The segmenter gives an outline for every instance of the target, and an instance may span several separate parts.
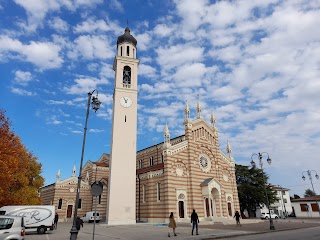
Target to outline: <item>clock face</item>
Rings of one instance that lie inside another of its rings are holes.
[[[120,100],[120,102],[121,106],[126,107],[130,107],[132,104],[132,100],[128,97],[122,97]]]

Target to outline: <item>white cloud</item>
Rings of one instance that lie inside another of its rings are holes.
[[[156,51],[158,55],[157,61],[161,66],[163,69],[168,70],[183,65],[183,64],[192,62],[199,61],[204,57],[203,52],[204,52],[204,48],[200,47],[195,47],[187,45],[174,45],[176,46],[171,46],[167,48],[159,47]]]
[[[49,100],[48,103],[50,105],[74,105],[76,104],[72,102],[74,101],[67,100],[69,101],[61,101],[53,100]]]
[[[98,98],[101,103],[101,107],[104,107],[108,105],[112,105],[113,101],[113,96],[110,94],[99,93],[98,96]]]
[[[62,8],[66,8],[71,11],[73,11],[80,7],[93,7],[99,4],[103,3],[103,0],[66,0],[68,1],[60,0],[48,0],[44,1],[34,0],[14,0],[16,4],[20,5],[26,11],[28,18],[28,24],[22,24],[27,31],[34,32],[39,26],[41,27],[46,16],[50,12],[54,12],[59,10]]]
[[[99,64],[97,63],[89,63],[87,66],[87,68],[88,70],[94,72],[92,71],[97,71],[97,70],[99,66]]]
[[[55,30],[59,32],[64,32],[68,31],[69,27],[68,23],[60,18],[58,17],[54,17],[53,19],[48,21],[49,26]]]
[[[195,63],[191,64],[186,64],[178,68],[175,74],[172,76],[175,80],[177,86],[183,88],[199,86],[201,86],[201,80],[205,74],[206,72],[206,68],[204,64],[200,63]]]
[[[123,12],[123,10],[124,10],[122,5],[120,1],[116,0],[110,0],[110,4],[111,8],[112,8],[121,12]]]
[[[112,79],[111,82],[112,82],[114,77],[114,73],[113,66],[110,64],[102,63],[100,69],[99,75],[101,79],[106,80],[106,84],[109,83],[110,80],[108,79]]]
[[[108,24],[103,20],[99,20],[89,19],[79,24],[74,28],[74,32],[77,33],[83,33],[87,32],[90,33],[97,31],[97,30],[106,32],[111,30],[110,26],[106,25]]]
[[[74,40],[74,45],[73,50],[68,53],[69,57],[73,59],[77,58],[79,56],[84,58],[85,59],[106,59],[114,57],[114,50],[111,46],[106,36],[101,36],[103,35],[97,36],[83,35]]]
[[[83,132],[78,130],[73,130],[70,132],[77,134],[83,134]]]
[[[13,88],[15,87],[11,88],[11,92],[18,95],[27,96],[31,96],[35,95],[35,94],[29,91],[23,89],[17,88]]]
[[[202,23],[206,13],[207,3],[207,1],[203,0],[196,0],[198,1],[188,0],[185,1],[181,0],[177,0],[175,1],[177,9],[179,15],[183,17],[183,22],[181,25],[185,28],[192,30],[197,29]]]
[[[98,85],[105,85],[107,82],[104,80],[100,80],[96,78],[84,77],[82,77],[74,80],[75,84],[71,86],[66,86],[64,87],[64,91],[68,94],[84,94],[92,91],[97,88]],[[81,101],[84,99],[82,98],[79,100]]]
[[[139,67],[139,75],[145,76],[150,78],[155,77],[156,77],[156,70],[155,68],[145,64],[140,64]]]
[[[56,68],[60,67],[64,60],[59,56],[60,49],[61,50],[59,46],[53,43],[49,42],[36,42],[32,41],[28,44],[24,44],[18,40],[11,38],[7,36],[0,36],[0,52],[4,53],[8,52],[12,54],[6,54],[9,59],[13,53],[17,53],[17,56],[21,58],[19,60],[31,62],[41,69],[47,69]]]
[[[25,86],[29,84],[28,83],[32,80],[32,74],[29,72],[25,72],[18,70],[15,73],[15,79],[14,79],[17,84]]]
[[[175,30],[175,26],[168,26],[165,24],[158,24],[154,29],[154,34],[155,36],[166,37],[170,36]]]
[[[90,129],[89,132],[95,133],[106,132],[104,130],[98,129]]]
[[[143,51],[149,49],[150,47],[151,37],[149,33],[145,32],[146,33],[139,34],[134,37],[137,39],[139,50]]]

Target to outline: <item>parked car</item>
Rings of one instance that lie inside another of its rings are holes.
[[[269,219],[270,217],[269,213],[261,213],[261,214],[260,218],[263,219]],[[277,214],[273,213],[271,213],[271,218],[276,219],[280,218],[279,217]]]
[[[23,217],[11,216],[0,216],[0,240],[24,240],[25,232],[24,222],[24,218]]]
[[[36,231],[40,234],[44,234],[48,230],[53,230],[54,222],[55,210],[55,206],[51,205],[38,205],[40,206],[34,205],[25,205],[19,206],[14,205],[10,206],[4,206],[0,208],[0,215],[24,217],[24,225],[27,232],[32,231]]]
[[[84,221],[82,222],[87,222],[89,223],[94,221],[94,217],[95,213],[94,211],[89,211],[91,212],[87,212],[83,217],[80,218]],[[99,212],[96,212],[96,222],[99,222],[100,220],[100,216]]]

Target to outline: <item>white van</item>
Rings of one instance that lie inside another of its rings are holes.
[[[15,216],[25,217],[24,218],[24,225],[27,233],[28,232],[34,230],[36,230],[39,234],[43,234],[48,230],[53,230],[54,225],[55,207],[56,206],[48,205],[43,205],[35,206],[29,205],[31,206],[4,206],[0,208],[0,215]]]
[[[94,221],[94,216],[95,212],[93,211],[89,211],[91,212],[87,212],[83,217],[80,218],[84,221],[82,222],[87,222],[89,223]],[[96,222],[99,222],[100,220],[100,216],[99,212],[96,212]]]

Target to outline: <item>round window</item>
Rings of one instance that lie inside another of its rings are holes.
[[[205,154],[201,154],[199,157],[199,163],[200,167],[203,172],[209,172],[211,168],[211,161],[209,157]]]
[[[204,168],[206,168],[208,165],[208,159],[204,158],[206,157],[201,156],[200,159],[200,165]]]

